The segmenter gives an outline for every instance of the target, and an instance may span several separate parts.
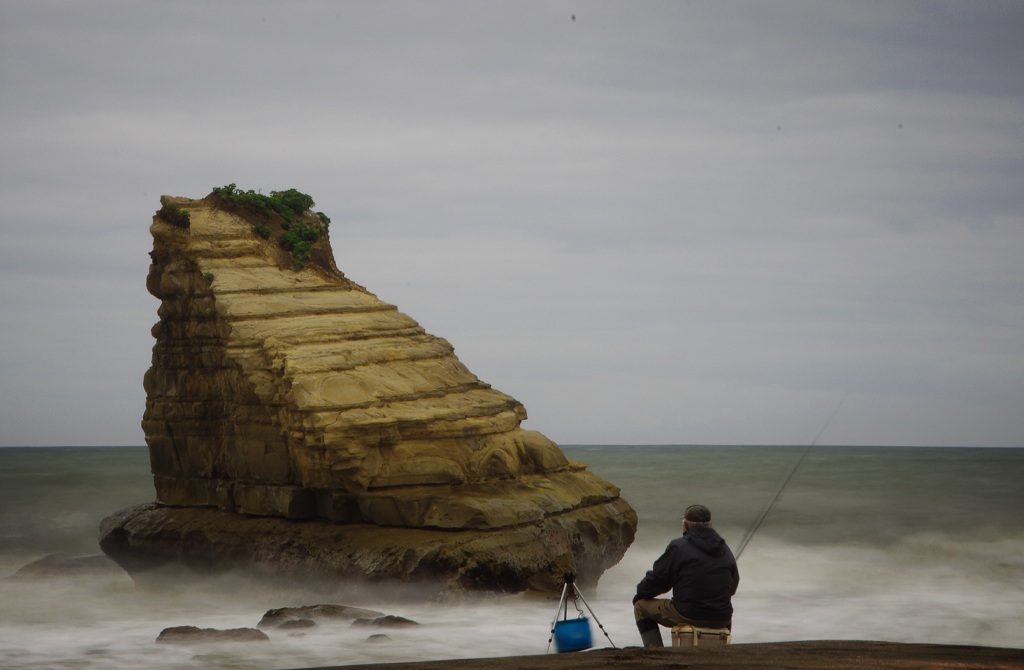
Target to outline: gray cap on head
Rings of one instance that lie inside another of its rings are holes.
[[[685,510],[684,515],[684,520],[692,522],[711,522],[711,515],[710,511],[707,507],[697,504],[699,505],[692,505]]]

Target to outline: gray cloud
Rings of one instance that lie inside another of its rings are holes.
[[[452,343],[471,370],[528,406],[531,426],[562,442],[797,443],[812,439],[841,397],[847,400],[821,440],[825,443],[1022,445],[1024,352],[1024,210],[1021,196],[1024,9],[1017,3],[461,3],[32,2],[0,4],[0,333],[0,444],[137,444],[156,301],[145,293],[149,221],[162,193],[198,197],[229,181],[247,188],[304,190],[333,218],[332,236],[340,268]]]

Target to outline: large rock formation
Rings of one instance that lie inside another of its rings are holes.
[[[166,198],[151,227],[154,243],[147,287],[161,301],[151,367],[145,377],[147,404],[143,421],[158,502],[120,511],[101,524],[101,548],[131,573],[170,562],[208,569],[251,567],[301,576],[410,581],[441,580],[454,587],[505,590],[558,588],[565,572],[577,572],[580,583],[591,584],[623,555],[635,533],[637,517],[616,488],[565,457],[559,448],[542,434],[521,429],[526,413],[521,403],[483,383],[460,362],[449,342],[426,333],[415,321],[344,276],[333,263],[325,217],[308,212],[286,216],[214,193],[203,200]],[[276,242],[285,229],[315,231],[305,267]]]

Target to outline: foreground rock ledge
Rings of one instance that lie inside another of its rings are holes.
[[[154,242],[147,289],[161,300],[151,367],[145,377],[147,401],[143,422],[158,501],[115,513],[101,525],[101,549],[133,575],[172,563],[205,570],[253,568],[281,575],[409,581],[441,581],[451,587],[488,590],[559,589],[565,572],[575,572],[581,585],[592,584],[624,555],[634,536],[638,519],[617,488],[568,459],[544,434],[520,428],[527,412],[519,402],[482,382],[459,361],[452,346],[348,278],[335,265],[325,218],[305,211],[289,222],[269,209],[246,208],[213,194],[202,200],[165,197],[151,227]],[[304,269],[293,270],[293,258],[276,243],[285,230],[301,225],[318,237]]]
[[[621,649],[601,649],[585,652],[497,658],[337,666],[320,670],[627,670],[633,669],[744,670],[894,670],[951,670],[955,668],[977,670],[1018,670],[1024,667],[1024,649],[860,641],[806,641],[731,645],[723,648],[691,648],[686,650],[629,648]]]

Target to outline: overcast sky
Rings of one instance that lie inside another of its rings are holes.
[[[64,2],[0,0],[0,445],[138,445],[158,301],[145,291],[151,220],[162,194],[201,198],[218,186],[307,192],[330,218],[335,257],[342,272],[453,344],[460,359],[480,378],[526,405],[530,427],[561,443],[820,444],[1024,446],[1024,2],[378,2]]]

